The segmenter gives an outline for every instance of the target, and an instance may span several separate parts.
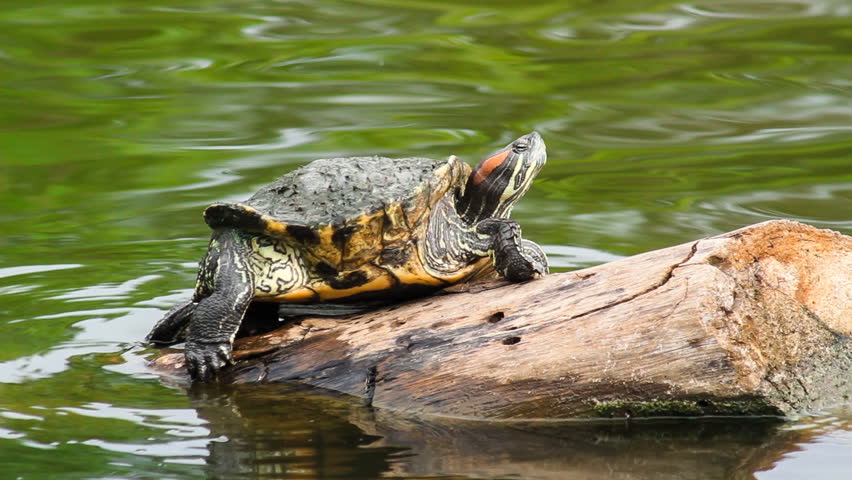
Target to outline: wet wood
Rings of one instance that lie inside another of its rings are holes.
[[[233,383],[294,381],[359,396],[372,406],[415,413],[490,419],[729,414],[787,414],[844,402],[852,392],[852,340],[852,238],[792,221],[770,221],[722,235],[631,257],[580,271],[553,275],[523,284],[471,284],[431,297],[343,319],[310,318],[271,333],[238,341],[235,356],[239,362],[220,380]],[[181,354],[160,356],[152,365],[161,372],[183,375]]]

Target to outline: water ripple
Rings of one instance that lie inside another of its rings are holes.
[[[317,137],[315,132],[300,128],[286,128],[278,131],[278,137],[272,141],[256,144],[226,145],[186,145],[180,148],[188,150],[238,150],[253,151],[276,150],[282,150],[301,145],[307,144],[315,141]]]
[[[74,289],[74,290],[48,298],[54,300],[79,301],[99,301],[127,299],[133,294],[137,292],[140,286],[153,280],[160,278],[160,275],[145,275],[140,277],[131,279],[118,284],[110,283],[96,285]]]
[[[597,249],[562,245],[552,245],[544,244],[542,247],[548,258],[548,263],[551,268],[568,268],[572,269],[581,268],[602,264],[623,258],[623,256],[611,254]]]
[[[48,320],[81,317],[86,319],[73,323],[74,335],[72,339],[57,344],[47,351],[20,357],[0,363],[0,383],[20,383],[37,379],[46,378],[67,370],[71,359],[77,356],[101,353],[113,353],[121,349],[120,345],[134,345],[145,336],[156,318],[160,317],[163,313],[161,309],[124,307],[69,311],[58,314],[50,314],[35,317],[27,321]]]
[[[709,212],[715,218],[739,215],[749,219],[752,223],[769,219],[790,218],[824,228],[843,230],[852,230],[852,220],[847,216],[843,216],[842,212],[852,212],[852,184],[847,183],[813,185],[808,187],[788,190],[756,191],[724,196],[699,202],[696,207],[705,212]]]
[[[29,274],[70,269],[83,267],[85,265],[79,264],[55,264],[53,265],[33,265],[10,267],[0,268],[0,278],[6,278],[19,275],[25,275]]]
[[[169,431],[170,434],[185,437],[199,437],[206,436],[211,432],[204,426],[206,422],[197,416],[195,410],[185,409],[158,409],[123,407],[103,402],[90,402],[78,407],[62,407],[57,410],[69,413],[97,418],[106,418],[131,422],[135,424]]]
[[[85,445],[97,447],[110,452],[168,458],[170,463],[178,463],[200,465],[204,465],[209,454],[208,445],[212,439],[206,437],[197,439],[152,443],[127,443],[111,442],[94,438],[80,442]]]
[[[690,14],[710,18],[755,19],[765,20],[772,19],[829,16],[843,17],[852,14],[852,6],[848,1],[842,0],[835,1],[829,0],[814,1],[806,0],[775,0],[771,1],[753,1],[747,2],[735,1],[715,1],[711,3],[701,2],[690,4],[683,4],[676,6],[681,10]]]
[[[714,139],[712,143],[723,144],[736,144],[754,142],[799,143],[821,140],[827,137],[839,134],[843,134],[842,136],[848,138],[847,132],[852,132],[852,126],[805,126],[801,127],[773,128],[760,129],[743,135],[735,135]]]
[[[608,28],[615,30],[630,31],[669,31],[684,30],[694,25],[697,21],[694,17],[670,13],[666,14],[645,14],[631,15],[620,21],[606,24]]]
[[[255,41],[272,42],[335,38],[340,40],[347,39],[384,37],[404,33],[399,26],[401,18],[397,15],[384,15],[378,18],[370,16],[368,12],[349,9],[323,9],[321,14],[326,17],[322,23],[293,16],[285,17],[272,16],[258,17],[262,22],[241,28],[242,34]]]

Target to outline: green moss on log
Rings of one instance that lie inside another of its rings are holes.
[[[779,416],[783,414],[780,410],[757,398],[739,398],[735,399],[661,400],[645,401],[622,401],[622,400],[602,402],[595,405],[594,410],[598,416],[610,418],[615,417],[685,417],[715,415],[720,416]]]

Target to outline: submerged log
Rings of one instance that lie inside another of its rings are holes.
[[[555,274],[525,284],[481,283],[462,285],[438,295],[340,319],[309,318],[267,334],[238,340],[235,346],[236,365],[221,377],[222,382],[237,383],[295,381],[362,397],[373,406],[406,412],[488,419],[628,416],[789,414],[845,402],[852,392],[852,238],[792,221],[770,221],[720,235],[574,272]],[[152,365],[162,372],[183,375],[182,354],[160,356]]]

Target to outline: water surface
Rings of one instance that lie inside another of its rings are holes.
[[[356,478],[397,477],[488,478],[848,478],[852,472],[852,414],[842,408],[786,423],[758,420],[502,426],[402,418],[387,412],[369,412],[345,399],[282,386],[187,393],[163,383],[144,366],[153,353],[140,340],[167,308],[188,295],[208,234],[199,213],[209,202],[241,199],[280,174],[318,157],[365,155],[459,157],[471,163],[526,131],[539,130],[548,143],[549,163],[514,214],[528,238],[543,244],[557,270],[575,269],[776,218],[789,218],[852,235],[852,7],[847,0],[723,1],[502,2],[300,1],[8,1],[0,9],[0,266],[0,477],[32,479],[195,478]]]

